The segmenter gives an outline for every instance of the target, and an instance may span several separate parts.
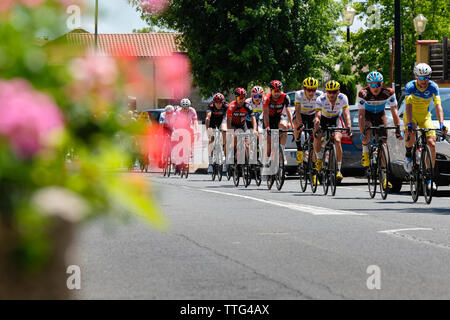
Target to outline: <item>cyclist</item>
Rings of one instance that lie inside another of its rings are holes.
[[[276,129],[287,130],[292,123],[292,116],[290,108],[290,100],[288,95],[282,91],[283,87],[282,83],[278,80],[274,80],[270,82],[271,93],[265,95],[263,99],[263,113],[264,129]],[[284,150],[287,139],[287,135],[284,131],[281,135],[281,146],[284,153]],[[270,157],[271,151],[271,138],[269,134],[267,141],[267,156]],[[287,120],[282,116],[284,109],[286,112]]]
[[[166,155],[166,151],[168,155],[169,154],[171,153],[173,144],[172,144],[170,139],[175,125],[175,109],[172,105],[168,105],[165,107],[165,111],[161,113],[159,121],[163,128],[163,146],[168,146],[168,149],[164,148],[163,151],[163,156],[167,156]]]
[[[432,98],[433,99],[438,120],[440,125],[439,129],[445,134],[448,133],[443,121],[444,116],[439,93],[439,87],[435,82],[430,80],[432,69],[428,64],[420,63],[414,67],[415,80],[410,81],[405,87],[406,93],[406,108],[404,116],[405,134],[409,136],[405,141],[406,155],[406,164],[405,168],[408,173],[412,171],[412,149],[415,142],[415,135],[410,133],[417,127],[430,129],[434,128],[429,107]],[[427,143],[430,148],[434,167],[436,156],[436,135],[435,131],[430,131],[426,133]],[[426,183],[430,189],[431,180]],[[433,190],[437,187],[433,184]]]
[[[379,71],[372,71],[367,75],[366,80],[367,86],[358,92],[357,104],[359,107],[359,127],[362,134],[363,132],[362,146],[362,158],[361,162],[363,167],[367,167],[370,165],[369,152],[369,145],[371,133],[369,129],[364,135],[365,128],[373,126],[388,126],[385,110],[386,104],[389,103],[390,108],[396,128],[396,139],[403,140],[400,129],[400,120],[397,107],[397,101],[394,90],[392,88],[386,87],[383,84],[384,77]],[[386,129],[381,129],[377,132],[379,136],[387,137],[387,133]],[[386,179],[383,183],[385,189],[387,184],[388,188],[392,188],[392,186]],[[387,139],[383,139],[383,143],[386,145]]]
[[[208,173],[212,173],[212,157],[214,137],[213,133],[213,129],[219,129],[225,131],[227,130],[227,111],[228,105],[223,94],[217,92],[213,97],[213,103],[209,104],[208,108],[206,112],[206,118],[205,125],[206,129],[209,139],[208,149],[209,161]],[[223,132],[223,145],[225,145],[226,139],[226,132]],[[225,173],[227,169],[225,162],[223,166],[223,170]],[[226,151],[224,146],[224,155]]]
[[[303,162],[303,156],[302,147],[300,139],[301,130],[302,131],[304,127],[310,129],[314,128],[314,123],[316,102],[317,98],[324,93],[318,89],[318,80],[311,77],[309,77],[303,80],[303,89],[296,92],[295,95],[295,111],[293,119],[294,125],[294,134],[295,140],[297,147],[297,161],[299,164]]]
[[[263,111],[263,105],[262,100],[263,102],[264,91],[262,87],[260,86],[254,86],[251,91],[251,97],[246,100],[247,103],[251,106],[257,123],[258,129],[262,129],[262,123],[261,123]],[[246,118],[247,123],[247,127],[250,129],[254,129],[249,115]]]
[[[254,86],[251,91],[251,97],[246,100],[246,101],[252,108],[254,114],[258,129],[254,131],[257,131],[261,134],[263,133],[263,125],[262,121],[263,109],[263,103],[264,89],[260,86]],[[249,114],[246,118],[247,124],[247,128],[254,129]],[[260,138],[258,135],[258,142],[260,142]]]
[[[247,93],[245,89],[241,88],[235,88],[234,92],[236,99],[228,105],[227,118],[227,128],[236,130],[239,129],[246,131],[248,130],[246,118],[248,114],[252,123],[253,128],[257,128],[256,120],[254,116],[253,111],[250,105],[246,101],[246,97]],[[245,139],[246,147],[248,154],[248,146],[249,142],[248,139]],[[237,141],[237,137],[235,137],[234,144],[236,149]]]
[[[190,134],[190,139],[191,151],[193,150],[194,136],[198,136],[198,129],[197,114],[195,110],[191,105],[191,101],[187,98],[183,98],[180,102],[181,108],[175,112],[175,123],[176,129],[182,129],[187,130]],[[178,163],[177,168],[178,170],[180,163]],[[191,154],[192,156],[192,151]]]
[[[332,80],[327,82],[325,87],[326,92],[316,99],[316,110],[314,122],[314,148],[316,155],[316,171],[322,171],[322,159],[323,155],[322,148],[322,133],[318,133],[319,125],[322,131],[329,127],[344,127],[340,120],[340,112],[342,111],[348,128],[350,129],[349,134],[351,137],[351,123],[348,99],[346,95],[340,92],[340,84],[336,81]],[[334,138],[336,149],[336,154],[338,165],[338,171],[336,175],[337,179],[342,180],[343,178],[341,171],[342,161],[342,148],[341,143],[342,133],[336,131],[334,134]]]
[[[175,110],[174,106],[168,104],[165,108],[164,112],[161,113],[159,121],[160,123],[166,131],[170,131],[170,133],[172,133],[175,123]]]

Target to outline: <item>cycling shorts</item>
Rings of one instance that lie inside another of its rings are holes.
[[[420,114],[416,114],[413,112],[412,118],[412,122],[416,124],[419,128],[428,129],[434,129],[434,127],[431,116],[431,113],[429,112],[424,116]],[[405,111],[405,113],[403,117],[405,128],[407,127],[408,121],[407,111]],[[431,136],[436,137],[436,134],[434,130],[430,131],[429,130],[426,134],[427,137]]]

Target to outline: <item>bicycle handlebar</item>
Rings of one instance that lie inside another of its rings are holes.
[[[368,127],[363,130],[364,131],[364,135],[368,130],[377,130],[382,129],[391,130],[395,130],[398,128],[396,127],[388,127],[382,126],[379,126],[375,127]]]

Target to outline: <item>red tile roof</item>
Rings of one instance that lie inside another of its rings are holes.
[[[170,56],[174,53],[184,52],[177,47],[175,39],[177,37],[181,34],[167,33],[137,33],[135,34],[98,34],[98,54],[103,55],[114,56],[118,54],[139,57],[151,57]],[[77,46],[84,46],[88,49],[93,49],[95,45],[95,35],[91,33],[70,33],[66,35],[69,44]]]

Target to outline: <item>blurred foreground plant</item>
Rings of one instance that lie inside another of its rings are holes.
[[[102,214],[116,214],[121,217],[126,213],[134,214],[149,222],[153,227],[164,228],[165,222],[154,202],[149,184],[139,176],[130,176],[119,172],[134,160],[133,149],[129,144],[133,136],[144,129],[128,117],[125,107],[127,82],[133,61],[120,58],[100,57],[88,52],[74,58],[73,51],[63,43],[53,43],[47,46],[40,45],[35,36],[45,31],[55,37],[64,33],[65,23],[65,6],[77,1],[72,0],[35,1],[1,0],[0,9],[0,102],[0,238],[11,231],[14,235],[15,243],[0,244],[11,247],[6,250],[9,259],[21,270],[38,273],[45,268],[56,240],[50,231],[55,220],[61,219],[67,222],[74,223]],[[128,67],[124,68],[124,59]]]

